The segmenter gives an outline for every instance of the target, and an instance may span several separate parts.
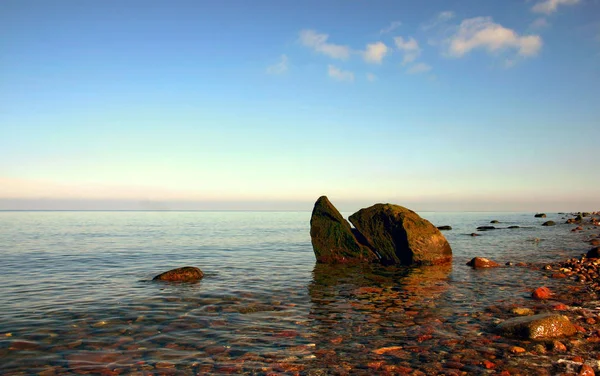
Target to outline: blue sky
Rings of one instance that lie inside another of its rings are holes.
[[[307,209],[323,193],[345,210],[376,202],[391,202],[421,210],[596,210],[600,206],[597,144],[600,137],[600,0],[428,1],[68,1],[4,0],[0,7],[0,209],[32,208]]]

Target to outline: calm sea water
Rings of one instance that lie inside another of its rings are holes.
[[[546,219],[534,218],[532,213],[419,213],[436,225],[451,225],[453,230],[444,232],[454,251],[452,267],[413,269],[334,267],[316,265],[309,234],[310,212],[0,212],[0,373],[5,374],[287,374],[370,374],[375,360],[427,373],[427,366],[439,372],[459,354],[482,345],[480,341],[494,319],[494,313],[484,314],[490,305],[527,301],[529,288],[539,286],[541,274],[515,267],[476,271],[463,265],[473,256],[485,256],[500,262],[550,262],[577,255],[587,248],[580,235],[570,232],[571,226],[542,227],[541,222],[551,219],[563,224],[562,215],[550,213]],[[206,278],[196,284],[165,284],[150,281],[152,277],[171,268],[190,265],[203,269]],[[481,232],[479,237],[470,237],[476,228],[496,219],[500,228],[518,224],[521,228]],[[372,350],[392,346],[401,346],[407,351],[381,355]],[[542,281],[552,287],[553,280]]]

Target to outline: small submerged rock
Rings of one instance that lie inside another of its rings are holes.
[[[466,264],[466,265],[470,266],[474,268],[484,268],[499,267],[500,265],[498,263],[483,257],[475,257]]]
[[[548,299],[550,298],[552,294],[549,288],[545,287],[540,287],[535,289],[532,293],[532,297],[537,300],[543,300]]]
[[[527,339],[551,339],[574,335],[577,331],[575,327],[566,316],[558,314],[548,313],[513,318],[505,321],[497,326],[497,329],[502,335]]]
[[[546,214],[544,213],[538,213],[533,216],[536,218],[546,218]]]
[[[557,224],[553,221],[547,221],[543,223],[542,226],[554,226]]]
[[[481,226],[477,227],[477,230],[483,231],[492,230],[496,229],[496,227],[492,226]]]
[[[186,266],[187,267],[176,268],[160,274],[154,277],[153,280],[159,281],[178,282],[195,282],[203,278],[203,272],[199,268]]]
[[[535,312],[530,308],[520,307],[516,307],[511,310],[512,313],[517,315],[520,316],[530,316],[535,314]]]
[[[448,225],[444,225],[442,226],[438,226],[437,229],[442,231],[443,230],[452,230],[452,227]]]
[[[489,222],[492,224],[496,224],[500,222],[497,220],[493,220]]]

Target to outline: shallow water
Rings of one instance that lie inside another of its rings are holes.
[[[540,224],[549,219],[563,224],[562,214],[550,214],[544,219],[534,218],[532,213],[419,213],[436,225],[451,225],[453,230],[444,232],[454,251],[453,266],[417,269],[338,267],[316,265],[310,241],[308,212],[0,212],[0,302],[0,373],[7,374],[190,374],[295,374],[371,374],[374,369],[396,374],[418,369],[426,374],[451,373],[457,368],[474,374],[485,372],[480,359],[495,359],[502,354],[488,346],[491,325],[498,321],[494,306],[526,303],[531,288],[540,286],[542,275],[528,268],[510,267],[491,270],[473,270],[464,265],[471,257],[482,256],[501,262],[545,263],[579,255],[587,249],[581,234],[571,233],[569,224],[543,228]],[[151,282],[153,276],[169,269],[187,265],[200,267],[206,275],[198,284],[172,284]],[[500,221],[498,230],[479,232],[481,236],[471,237],[477,226],[488,225],[493,218]],[[544,278],[543,283],[551,287],[560,282]],[[373,350],[394,346],[399,348],[377,352]],[[504,229],[515,224],[519,229]]]

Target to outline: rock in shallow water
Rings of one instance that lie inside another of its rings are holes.
[[[482,268],[499,267],[500,265],[498,263],[483,257],[476,257],[472,259],[466,264],[466,265],[470,266],[474,268]]]
[[[153,278],[153,280],[161,281],[176,282],[194,282],[199,280],[203,278],[203,272],[199,268],[195,267],[191,267],[187,266],[187,267],[173,269],[158,275]]]
[[[311,239],[317,262],[330,264],[341,263],[360,263],[377,261],[384,265],[439,265],[451,263],[452,259],[452,251],[446,239],[437,228],[414,212],[401,206],[389,204],[377,204],[353,214],[349,219],[356,228],[353,229],[326,197],[322,195],[315,204],[311,218]]]
[[[567,317],[559,314],[546,313],[536,315],[513,318],[505,321],[497,326],[497,329],[502,335],[527,339],[547,339],[556,338],[574,335],[577,330]]]
[[[428,221],[422,218],[413,211],[401,206],[390,204],[378,204],[360,210],[349,217],[350,221],[365,238],[371,249],[375,250],[381,258],[381,263],[387,265],[438,265],[450,263],[452,259],[452,251],[450,245],[440,231]]]
[[[314,206],[310,222],[310,232],[312,245],[318,263],[327,263],[370,262],[379,259],[367,246],[361,244],[353,232],[350,225],[328,199],[326,196],[321,196],[317,201]]]
[[[557,224],[553,221],[547,221],[543,223],[542,226],[554,226]]]

